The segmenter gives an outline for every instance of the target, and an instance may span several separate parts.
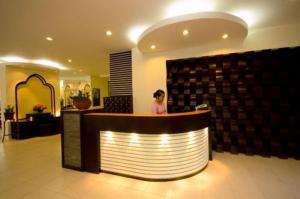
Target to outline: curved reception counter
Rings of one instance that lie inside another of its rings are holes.
[[[206,167],[211,156],[211,143],[208,128],[210,120],[210,111],[206,110],[173,114],[155,115],[123,114],[100,113],[70,112],[63,112],[64,131],[62,135],[63,159],[63,166],[69,168],[77,169],[94,173],[105,172],[141,179],[155,181],[172,180],[187,177],[196,174]],[[73,132],[74,132],[74,123],[78,124],[77,137],[76,141],[78,146],[71,141],[76,137]],[[70,131],[69,123],[73,126]],[[77,118],[77,123],[73,120]]]

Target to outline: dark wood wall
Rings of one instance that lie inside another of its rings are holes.
[[[104,97],[104,112],[111,113],[133,113],[133,100],[132,95],[120,95],[122,96],[118,96]]]
[[[300,110],[300,76],[298,72],[300,67],[300,47],[286,48],[238,53],[205,57],[174,60],[167,61],[167,81],[168,103],[168,112],[183,112],[193,110],[195,106],[203,103],[209,104],[212,110],[212,120],[210,129],[213,134],[213,148],[217,151],[229,151],[233,153],[259,154],[263,156],[268,156],[272,155],[284,158],[291,157],[300,158],[300,122],[299,118]]]

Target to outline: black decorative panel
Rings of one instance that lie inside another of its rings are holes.
[[[133,113],[133,102],[132,95],[121,95],[123,96],[118,96],[104,97],[104,112],[113,113]]]
[[[212,110],[212,121],[210,129],[213,134],[213,148],[217,151],[229,151],[234,153],[259,154],[265,156],[273,155],[284,158],[289,157],[300,158],[300,121],[299,117],[300,111],[300,88],[298,68],[300,67],[300,47],[293,48],[285,48],[270,50],[255,51],[214,56],[167,61],[167,80],[168,102],[168,112],[182,112],[194,110],[196,105],[204,103],[209,104]]]

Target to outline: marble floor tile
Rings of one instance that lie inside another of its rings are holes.
[[[61,199],[121,199],[195,199],[224,199],[228,198],[233,199],[275,199],[279,198],[290,199],[300,199],[300,161],[292,159],[280,159],[275,157],[267,158],[256,156],[248,156],[241,154],[235,155],[228,153],[214,153],[214,160],[210,162],[206,169],[194,176],[182,180],[163,182],[151,182],[133,179],[104,173],[96,174],[75,171],[61,167],[61,150],[60,135],[54,135],[54,136],[35,138],[23,140],[13,140],[7,137],[4,143],[0,143],[0,199],[46,199],[50,198]]]

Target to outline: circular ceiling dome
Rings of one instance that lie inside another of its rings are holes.
[[[183,48],[203,45],[212,42],[224,42],[222,36],[226,39],[244,40],[248,33],[248,25],[240,18],[233,15],[221,12],[201,12],[203,13],[198,13],[180,16],[166,19],[159,22],[146,29],[139,38],[138,45],[139,50],[144,53],[178,49]]]

